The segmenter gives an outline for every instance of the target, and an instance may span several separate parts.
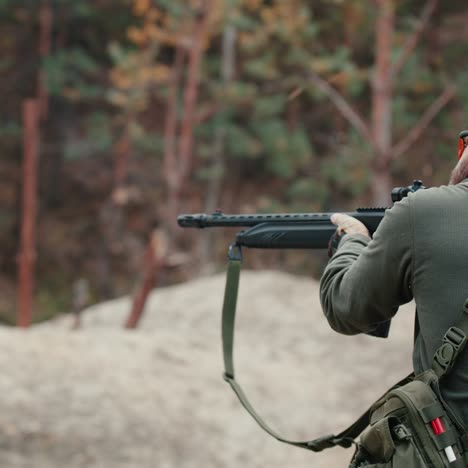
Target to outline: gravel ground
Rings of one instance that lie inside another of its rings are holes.
[[[124,331],[121,327],[129,308],[129,300],[125,298],[91,307],[83,314],[83,329],[70,331],[71,319],[67,317],[24,331],[0,327],[0,365],[4,370],[0,378],[0,466],[8,468],[153,468],[264,468],[346,467],[353,451],[336,448],[317,454],[279,443],[263,432],[243,409],[222,378],[222,361],[219,331],[224,274],[158,290],[152,294],[139,331]],[[281,434],[294,439],[306,439],[341,430],[363,412],[387,388],[410,371],[413,322],[412,305],[402,308],[394,322],[389,340],[381,340],[365,336],[345,337],[331,331],[322,315],[318,299],[318,284],[311,279],[274,272],[246,272],[241,277],[236,355],[237,376],[257,409]]]

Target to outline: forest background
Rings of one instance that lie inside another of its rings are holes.
[[[15,323],[20,262],[35,273],[34,321],[39,321],[72,309],[75,286],[86,283],[88,304],[130,293],[137,295],[155,284],[171,284],[222,269],[232,231],[184,232],[175,225],[177,213],[222,210],[235,213],[351,210],[359,206],[390,206],[390,189],[422,178],[427,186],[445,184],[454,165],[458,132],[467,126],[468,97],[466,57],[468,50],[468,15],[463,1],[411,0],[184,0],[0,0],[0,89],[2,100],[0,123],[0,321]],[[318,276],[326,260],[324,253],[261,252],[247,260],[251,268],[275,268]],[[38,174],[27,175],[23,168],[24,153],[38,153]],[[25,213],[24,192],[32,186],[37,212]],[[32,244],[25,247],[22,229],[26,218],[33,221]],[[27,111],[27,101],[36,103],[36,114]]]

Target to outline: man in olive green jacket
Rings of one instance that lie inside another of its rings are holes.
[[[468,297],[468,149],[464,153],[452,174],[450,185],[418,191],[398,202],[389,210],[371,240],[365,226],[355,219],[343,214],[333,215],[332,220],[343,235],[322,276],[320,287],[321,302],[326,317],[331,327],[339,333],[350,335],[370,332],[391,319],[401,305],[415,299],[419,332],[414,346],[413,359],[414,371],[418,373],[430,369],[434,353],[440,345],[443,336],[461,314],[464,302]],[[446,399],[468,428],[468,351],[464,351],[451,373],[442,381],[442,391]]]

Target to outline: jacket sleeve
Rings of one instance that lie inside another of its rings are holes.
[[[413,237],[411,219],[411,197],[407,197],[387,211],[372,240],[358,234],[346,235],[341,240],[336,253],[330,260],[322,276],[320,284],[320,298],[324,313],[331,327],[337,332],[349,335],[372,332],[378,325],[391,319],[397,311],[399,306],[412,300],[411,288],[413,264]]]

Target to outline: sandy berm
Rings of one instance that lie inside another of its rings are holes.
[[[70,331],[71,318],[67,316],[28,331],[0,328],[0,466],[11,468],[241,468],[305,468],[346,467],[353,449],[336,448],[317,454],[282,444],[263,432],[243,409],[222,377],[222,360],[220,334],[224,273],[179,285],[155,290],[151,296],[140,329],[128,332],[121,328],[129,308],[129,299],[125,298],[93,306],[84,312],[82,330]],[[277,431],[290,438],[309,439],[341,430],[355,419],[381,394],[410,370],[414,312],[412,304],[402,308],[394,321],[389,339],[385,340],[364,336],[350,337],[338,335],[329,328],[320,310],[317,281],[272,271],[256,272],[242,272],[235,354],[237,376],[257,410]]]

